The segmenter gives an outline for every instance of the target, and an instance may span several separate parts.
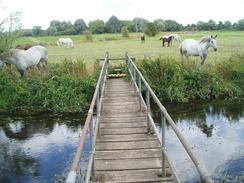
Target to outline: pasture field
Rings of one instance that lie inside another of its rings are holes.
[[[146,57],[156,58],[157,57],[172,57],[176,59],[181,59],[179,48],[180,43],[174,40],[173,41],[173,47],[162,47],[162,42],[158,39],[164,35],[168,35],[175,32],[164,32],[159,34],[155,37],[147,37],[146,35],[146,40],[145,44],[141,44],[140,37],[143,33],[129,33],[130,38],[127,39],[122,37],[122,34],[102,34],[92,35],[92,41],[86,41],[85,36],[83,35],[68,36],[32,37],[22,37],[15,41],[14,45],[23,44],[41,44],[45,46],[48,50],[49,54],[49,62],[54,63],[60,62],[66,59],[74,61],[78,59],[86,62],[87,63],[93,63],[96,59],[105,57],[105,53],[109,52],[111,58],[124,57],[125,52],[128,51],[130,56],[140,60]],[[196,39],[198,40],[202,37],[206,35],[218,35],[217,39],[218,51],[214,52],[212,48],[211,48],[205,63],[206,64],[212,63],[217,61],[221,61],[228,58],[232,55],[238,53],[244,53],[244,31],[215,31],[213,32],[203,31],[200,32],[176,32],[181,37],[182,41],[189,38]],[[63,46],[63,48],[58,48],[56,41],[62,37],[66,38],[68,37],[72,39],[74,43],[75,48],[68,49],[66,45]],[[200,63],[199,57],[189,57],[194,61]]]

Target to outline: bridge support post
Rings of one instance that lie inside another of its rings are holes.
[[[90,153],[94,153],[95,151],[95,147],[94,143],[95,145],[94,134],[94,124],[93,117],[91,118],[90,127]],[[95,175],[95,167],[94,160],[94,156],[92,156],[92,169],[91,173],[92,171],[92,176],[91,176],[94,181]]]
[[[162,146],[161,144],[162,152],[162,177],[166,177],[166,161],[164,152],[165,148],[165,135],[166,127],[165,129],[166,125],[165,122],[165,118],[162,112],[161,113],[161,126],[162,142]]]

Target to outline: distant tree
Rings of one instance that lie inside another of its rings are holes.
[[[83,19],[79,19],[75,21],[74,26],[75,29],[78,34],[79,34],[86,30],[87,28],[88,30],[88,28],[84,20]]]
[[[234,26],[234,29],[237,30],[244,30],[244,19],[239,20]]]
[[[166,27],[166,31],[181,31],[183,28],[183,26],[175,21],[173,20],[167,20],[164,22],[168,23],[166,24],[167,26]]]
[[[47,30],[46,31],[49,36],[51,36],[56,35],[54,34],[58,32],[57,28],[53,26],[49,26]]]
[[[154,23],[153,22],[149,22],[149,24],[148,22],[144,31],[144,33],[148,36],[154,36],[152,37],[156,36],[157,32],[157,29]]]
[[[105,23],[107,29],[109,33],[117,33],[121,32],[122,23],[117,17],[113,15],[114,16],[111,16],[107,22],[106,21],[106,25]]]
[[[32,29],[32,36],[36,37],[42,35],[40,34],[44,31],[41,29],[41,26],[34,26]]]
[[[128,38],[129,38],[129,31],[127,27],[125,25],[123,28],[122,26],[121,32],[123,37]]]
[[[13,42],[19,35],[20,31],[19,31],[22,27],[21,12],[15,11],[17,12],[11,12],[13,13],[9,14],[6,13],[4,8],[2,7],[0,2],[0,6],[1,16],[2,14],[0,21],[0,53],[4,53],[8,51],[9,49],[13,47]]]
[[[105,29],[105,25],[103,20],[93,20],[95,21],[90,21],[88,25],[89,25],[89,29],[92,33],[93,34],[100,34],[104,33]]]
[[[166,31],[167,24],[164,20],[160,19],[156,19],[155,21],[154,19],[154,24],[156,25],[157,31],[161,32]]]
[[[136,28],[135,32],[144,32],[144,30],[146,26],[147,23],[149,23],[149,21],[145,19],[137,17],[138,18],[135,18],[131,21],[135,24]]]
[[[199,21],[197,24],[197,29],[200,30],[217,30],[218,28],[218,24],[217,26],[216,22],[211,19],[207,22]]]
[[[229,21],[225,21],[224,24],[225,29],[227,30],[231,30],[232,28],[232,23]]]

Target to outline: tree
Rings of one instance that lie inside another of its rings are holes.
[[[5,13],[4,7],[3,9],[1,6],[1,2],[0,4],[0,8],[1,14],[7,16],[2,18],[4,19],[0,19],[0,52],[3,53],[7,52],[9,49],[13,47],[13,42],[19,35],[19,31],[22,27],[21,12],[18,11],[10,13],[10,14]]]
[[[137,17],[138,18],[134,18],[132,22],[134,23],[136,27],[136,31],[134,32],[143,32],[145,28],[147,23],[149,23],[149,21],[145,19]]]
[[[76,20],[74,24],[74,28],[75,28],[77,33],[79,34],[86,30],[88,28],[84,20],[83,19],[79,19],[77,20]]]
[[[157,32],[157,30],[155,24],[153,22],[149,22],[149,24],[148,22],[144,31],[146,35],[150,36],[154,36],[152,37],[156,36]]]
[[[183,28],[183,26],[175,21],[173,20],[167,20],[165,21],[167,26],[166,25],[166,30],[169,31],[181,31]]]
[[[109,33],[117,33],[121,32],[121,28],[122,24],[120,20],[115,16],[113,14],[113,17],[112,15],[106,23],[106,28],[108,29]]]
[[[161,32],[166,31],[167,24],[164,20],[160,19],[156,19],[155,21],[154,19],[154,24],[156,25],[157,31]]]
[[[244,19],[239,20],[235,25],[234,28],[236,30],[244,30]]]
[[[105,25],[103,20],[93,20],[95,21],[90,21],[88,25],[89,25],[89,30],[94,34],[100,34],[104,33],[105,29]]]
[[[40,36],[43,31],[42,32],[41,26],[34,26],[32,29],[33,36],[35,37]]]

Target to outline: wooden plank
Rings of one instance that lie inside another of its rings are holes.
[[[99,171],[99,170],[106,171],[115,171],[128,170],[132,170],[149,169],[153,169],[162,168],[161,161],[160,163],[159,158],[144,158],[140,159],[130,159],[108,160],[104,160],[96,159],[96,170]]]
[[[143,127],[131,128],[121,128],[113,129],[115,128],[109,129],[101,129],[101,134],[104,135],[120,135],[125,134],[123,135],[128,134],[145,134],[145,128],[146,128],[144,125]]]
[[[147,123],[145,120],[145,122],[141,121],[143,122],[115,122],[105,123],[101,123],[100,127],[102,128],[100,129],[107,129],[122,128],[129,128],[144,127],[148,124]]]
[[[148,141],[143,141],[125,142],[115,142],[101,143],[103,142],[96,143],[96,150],[124,150],[141,149],[147,149],[160,148],[160,145],[157,140],[152,140]]]
[[[151,140],[155,140],[157,139],[156,136],[152,135],[136,134],[130,134],[122,135],[117,134],[113,135],[98,135],[97,140],[97,142],[116,142],[114,141],[121,142],[136,141]]]
[[[143,183],[143,182],[150,183],[164,182],[166,183],[173,182],[173,179],[169,177],[165,178],[162,178],[161,171],[161,169],[148,169],[146,170],[140,170],[120,171],[99,171],[97,172],[95,181],[97,182],[101,182],[120,183],[128,183],[132,182]],[[170,175],[170,171],[168,170],[167,169],[168,176]]]
[[[162,153],[160,149],[156,148],[157,149],[144,149],[128,150],[124,150],[122,151],[118,150],[98,151],[96,154],[96,159],[101,159],[105,160],[107,159],[111,160],[116,159],[130,159],[135,158],[133,159],[146,158],[160,158],[162,157]]]

